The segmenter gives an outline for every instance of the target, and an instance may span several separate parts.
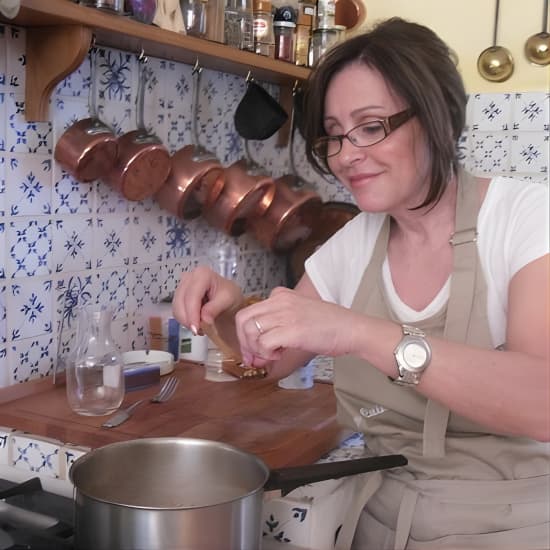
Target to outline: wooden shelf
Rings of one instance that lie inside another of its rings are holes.
[[[56,85],[79,66],[84,59],[94,35],[98,44],[138,53],[143,50],[146,55],[192,64],[198,61],[202,67],[223,72],[244,76],[250,71],[255,79],[277,84],[290,89],[295,82],[305,80],[310,73],[309,69],[229,47],[222,44],[192,37],[137,22],[126,17],[111,14],[95,9],[76,4],[70,0],[21,0],[21,8],[17,18],[10,20],[0,17],[1,22],[27,28],[27,61],[26,120],[48,120],[48,108],[50,94]]]

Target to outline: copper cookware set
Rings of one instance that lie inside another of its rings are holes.
[[[296,175],[292,159],[292,174],[275,180],[250,158],[247,139],[265,139],[266,132],[272,135],[277,129],[273,123],[273,116],[265,116],[271,128],[258,127],[257,121],[270,111],[283,110],[265,90],[258,95],[259,86],[247,77],[248,89],[237,110],[240,123],[235,125],[244,132],[246,156],[228,167],[223,167],[215,155],[201,146],[198,137],[198,103],[201,69],[196,62],[193,70],[192,143],[181,148],[171,156],[158,137],[146,129],[144,122],[144,93],[151,71],[146,68],[147,58],[141,53],[140,58],[140,73],[136,104],[136,129],[116,138],[108,127],[99,120],[95,105],[95,52],[91,49],[91,63],[90,118],[75,123],[60,137],[55,150],[55,157],[62,167],[78,181],[89,182],[100,179],[122,194],[127,200],[138,201],[153,197],[163,209],[184,220],[194,219],[201,215],[213,226],[231,236],[239,236],[248,230],[265,247],[276,252],[285,252],[310,233],[308,211],[312,205],[321,203],[321,199],[314,191],[304,188]],[[242,112],[249,119],[251,110],[256,112],[256,124],[247,128]],[[281,126],[287,117],[276,113]],[[292,125],[290,145],[291,155],[294,129]],[[257,131],[261,131],[262,137],[254,137]]]

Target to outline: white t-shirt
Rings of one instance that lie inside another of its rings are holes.
[[[494,347],[505,342],[508,288],[513,275],[528,263],[549,253],[549,186],[507,177],[494,177],[491,182],[478,216],[478,236],[477,245],[482,268],[488,288],[487,308],[489,324]],[[362,212],[350,221],[309,257],[305,264],[306,272],[323,300],[350,307],[369,261],[385,215],[381,213],[370,213]],[[392,309],[402,322],[415,322],[429,317],[440,309],[449,297],[450,281],[446,283],[432,302],[421,312],[415,311],[402,302],[394,290],[387,259],[383,267],[383,279]]]

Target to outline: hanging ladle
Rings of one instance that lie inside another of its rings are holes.
[[[493,37],[493,45],[482,52],[479,56],[477,62],[478,73],[485,79],[492,82],[502,82],[507,80],[513,74],[514,68],[514,60],[509,50],[501,46],[497,46],[497,36],[500,0],[496,0],[495,19]]]
[[[524,50],[526,58],[530,63],[541,66],[545,66],[550,64],[550,33],[547,32],[548,26],[548,0],[544,0],[543,11],[543,16],[542,31],[528,38],[525,44]]]

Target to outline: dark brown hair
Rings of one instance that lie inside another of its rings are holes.
[[[424,202],[416,208],[438,202],[452,173],[458,169],[457,144],[465,123],[465,111],[467,98],[462,80],[451,57],[452,53],[444,42],[431,30],[427,27],[398,18],[392,18],[378,24],[370,31],[345,40],[326,53],[320,62],[312,72],[307,83],[304,100],[304,116],[303,125],[307,158],[314,168],[321,173],[331,173],[326,160],[316,157],[311,148],[316,138],[326,135],[324,128],[324,102],[328,86],[333,77],[346,66],[359,62],[377,70],[387,82],[390,88],[412,108],[425,133],[430,155],[430,187]]]

